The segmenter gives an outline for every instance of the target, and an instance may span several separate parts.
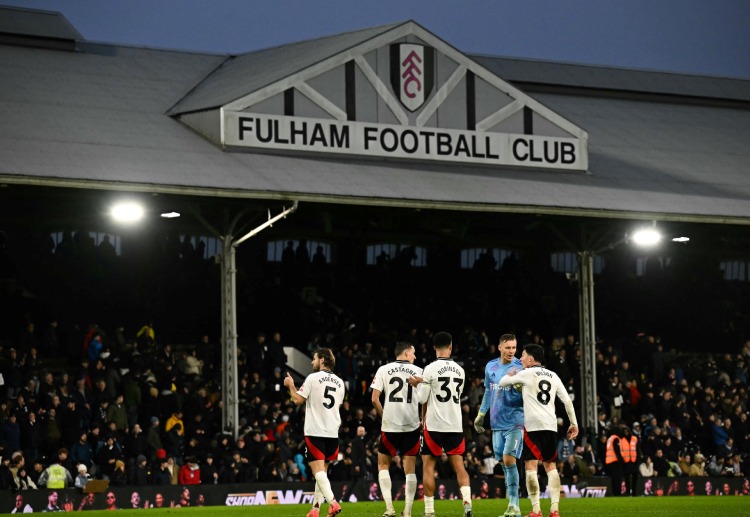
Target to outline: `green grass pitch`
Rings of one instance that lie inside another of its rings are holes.
[[[604,498],[562,499],[560,505],[560,517],[686,517],[697,516],[733,517],[750,516],[750,497],[733,496],[721,497],[691,497],[671,496],[667,497]],[[195,514],[202,517],[306,517],[310,505],[264,505],[262,506],[181,508],[171,509],[149,509],[146,513],[160,513],[171,514],[175,517]],[[343,511],[338,517],[381,517],[385,509],[383,502],[342,503]],[[507,506],[507,499],[497,500],[474,500],[472,517],[497,517],[502,515]],[[436,517],[463,517],[461,501],[435,501]],[[120,517],[143,517],[144,510],[119,510],[116,515]],[[413,510],[412,517],[422,517],[425,503],[416,501]],[[90,517],[110,517],[112,512],[98,511],[85,512]],[[522,500],[521,510],[525,516],[531,509],[528,500]],[[546,517],[549,510],[549,500],[542,500],[542,513]],[[396,502],[395,507],[398,515],[404,507],[404,502]],[[320,517],[326,517],[328,508],[326,504],[321,508]]]

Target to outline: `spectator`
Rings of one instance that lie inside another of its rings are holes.
[[[705,470],[705,459],[701,453],[696,453],[694,457],[694,462],[691,464],[689,472],[689,477],[701,477],[708,476]]]
[[[152,416],[150,419],[150,425],[146,438],[146,444],[147,450],[152,460],[156,458],[156,452],[163,448],[163,445],[160,432],[160,423],[158,417]]]
[[[208,485],[217,484],[219,476],[217,467],[214,462],[214,458],[212,454],[207,454],[203,463],[200,468],[201,476],[201,484]]]
[[[646,478],[655,476],[654,470],[653,463],[650,456],[645,456],[644,461],[639,464],[639,470],[640,476]]]
[[[193,485],[201,483],[201,473],[197,458],[194,456],[190,456],[185,459],[185,464],[180,468],[178,478],[178,484],[185,485]]]
[[[664,455],[663,450],[660,448],[656,450],[656,455],[653,461],[654,466],[654,470],[655,476],[659,476],[663,477],[669,475],[671,468],[667,459]]]
[[[686,453],[687,454],[681,454],[678,458],[678,466],[680,470],[680,476],[690,476],[691,455]]]
[[[75,488],[79,488],[81,489],[85,487],[87,482],[91,479],[91,477],[88,472],[87,466],[81,462],[77,468],[78,474],[75,479]]]
[[[570,454],[567,459],[563,464],[561,471],[563,484],[574,485],[578,483],[581,472],[578,464],[574,455]]]
[[[165,453],[164,456],[157,459],[157,468],[152,472],[152,476],[151,481],[154,485],[162,485],[164,486],[171,485],[171,473],[166,455]]]
[[[128,480],[127,475],[125,471],[125,462],[119,459],[115,461],[115,467],[110,477],[110,485],[115,486],[123,486],[127,485]]]
[[[135,486],[144,486],[148,485],[151,478],[151,474],[147,457],[141,454],[142,455],[137,456],[134,467],[130,471],[128,478],[128,484]]]

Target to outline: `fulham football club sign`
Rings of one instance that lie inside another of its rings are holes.
[[[283,152],[346,155],[379,160],[417,161],[585,171],[588,167],[586,132],[460,53],[412,22],[406,22],[373,39],[366,39],[353,48],[348,38],[340,41],[347,49],[321,61],[317,45],[311,42],[308,51],[312,65],[228,103],[221,108],[220,140],[227,150],[244,148]],[[215,134],[215,127],[206,128],[206,134]]]
[[[421,45],[401,43],[391,45],[391,81],[393,89],[401,103],[411,112],[418,110],[425,102],[432,90],[434,81],[434,49]]]

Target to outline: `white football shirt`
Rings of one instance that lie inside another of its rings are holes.
[[[297,392],[301,396],[306,399],[304,426],[304,436],[337,438],[341,421],[339,407],[345,398],[345,386],[343,381],[329,370],[322,370],[309,375]]]
[[[513,376],[506,375],[498,382],[501,387],[521,384],[524,410],[524,426],[527,431],[538,431],[542,430],[557,431],[557,419],[555,411],[555,400],[558,396],[565,406],[571,425],[578,425],[572,402],[564,385],[556,373],[540,366],[533,366],[524,369]]]
[[[419,426],[419,402],[416,391],[407,381],[411,376],[422,376],[423,369],[405,360],[398,360],[382,366],[378,369],[371,385],[371,389],[376,389],[385,394],[385,403],[383,407],[381,430],[387,432],[408,432],[416,430]]]
[[[461,397],[465,384],[465,373],[463,368],[450,358],[439,358],[426,366],[423,372],[423,382],[419,387],[419,402],[427,404],[425,419],[425,426],[428,431],[447,432],[463,432],[462,424]]]

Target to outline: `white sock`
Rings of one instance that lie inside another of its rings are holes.
[[[432,497],[425,496],[424,498],[425,508],[425,514],[430,514],[430,513],[434,514],[434,496]]]
[[[329,480],[325,471],[321,471],[314,475],[321,492],[330,505],[335,499]]]
[[[540,512],[540,488],[538,479],[537,475],[537,471],[532,471],[526,470],[526,485],[528,493],[532,506],[532,511],[536,512]]]
[[[384,501],[386,505],[386,510],[390,511],[394,510],[393,506],[392,495],[392,485],[390,475],[388,470],[380,470],[378,473],[378,478],[382,496]]]
[[[471,504],[471,495],[470,486],[460,486],[459,489],[462,496],[463,501],[468,503]]]
[[[558,511],[560,496],[561,484],[559,475],[558,471],[555,469],[547,472],[548,482],[551,504],[550,512]]]
[[[316,479],[314,494],[313,503],[313,508],[320,508],[324,501],[324,498]]]
[[[404,513],[410,516],[418,483],[416,474],[406,474],[406,481],[405,504],[406,502]]]

